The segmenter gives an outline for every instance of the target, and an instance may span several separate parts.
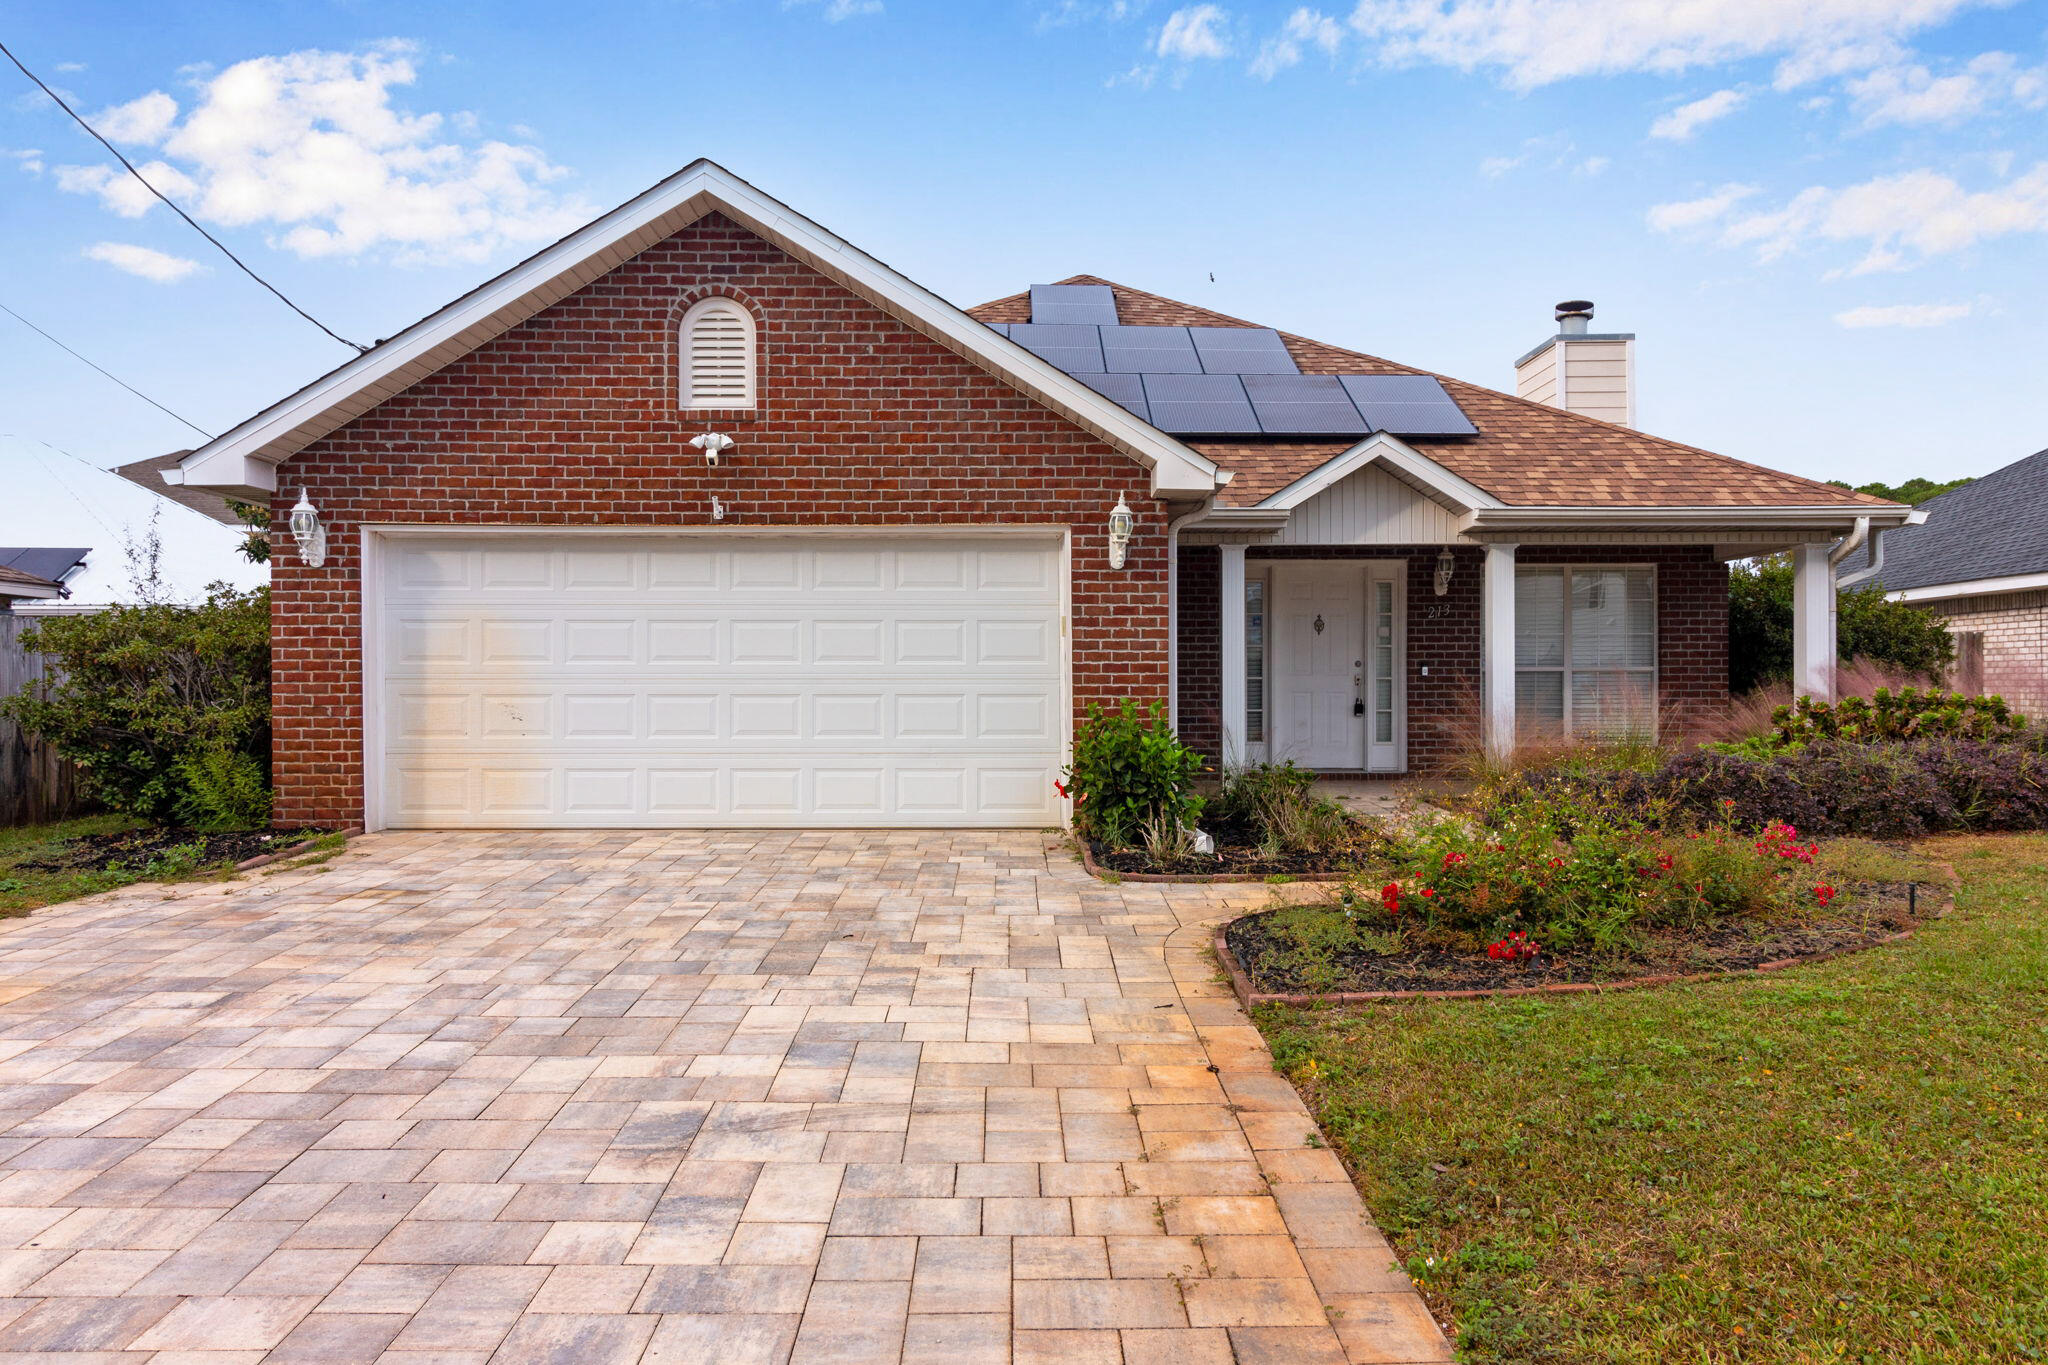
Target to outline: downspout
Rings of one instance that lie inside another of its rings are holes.
[[[1871,535],[1871,519],[1867,516],[1858,516],[1855,521],[1853,530],[1830,551],[1828,563],[1831,569],[1837,568],[1846,558],[1860,548]],[[1873,554],[1878,553],[1874,547]]]
[[[1887,531],[1897,528],[1885,527],[1870,533],[1871,563],[1863,569],[1838,577],[1837,583],[1838,588],[1850,587],[1875,579],[1883,569]],[[1928,515],[1924,510],[1916,508],[1906,521],[1905,525],[1920,525],[1925,523]],[[1831,562],[1836,562],[1835,557],[1831,555]]]

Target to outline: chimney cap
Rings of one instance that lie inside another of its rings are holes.
[[[1592,317],[1595,304],[1589,300],[1566,300],[1555,304],[1555,318],[1560,321],[1571,316]]]

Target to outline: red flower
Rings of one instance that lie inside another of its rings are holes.
[[[1424,898],[1432,898],[1435,894],[1433,888],[1425,887],[1420,889],[1419,895]]]
[[[1815,887],[1814,891],[1819,904],[1824,907],[1830,903],[1837,893],[1837,888],[1831,885],[1823,884]]]
[[[1446,869],[1467,863],[1467,856],[1457,851],[1446,852],[1441,866]]]

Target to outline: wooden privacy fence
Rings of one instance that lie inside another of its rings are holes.
[[[81,812],[86,806],[80,796],[75,765],[60,756],[42,738],[22,732],[12,720],[0,715],[0,828],[57,819]],[[0,697],[10,696],[46,677],[46,657],[23,649],[18,637],[39,618],[0,611]]]

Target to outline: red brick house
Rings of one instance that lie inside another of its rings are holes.
[[[1805,677],[1831,629],[1830,549],[1907,518],[1909,509],[1696,450],[1558,407],[1436,377],[1083,276],[963,312],[717,166],[701,161],[184,457],[168,480],[273,505],[277,819],[391,826],[1048,825],[1066,815],[1053,786],[1076,713],[1123,697],[1170,698],[1182,733],[1229,761],[1289,757],[1329,771],[1398,772],[1426,766],[1462,742],[1512,746],[1517,725],[1612,731],[1725,693],[1725,560],[1791,546],[1800,557]],[[1573,348],[1611,343],[1574,320],[1524,362],[1524,386],[1627,413],[1629,379]]]

